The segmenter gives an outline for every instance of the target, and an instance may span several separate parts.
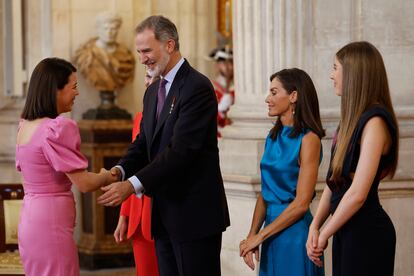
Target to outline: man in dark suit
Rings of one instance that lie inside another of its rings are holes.
[[[220,170],[217,142],[217,101],[211,82],[203,75],[191,67],[179,52],[179,42],[177,29],[171,21],[162,16],[151,16],[137,26],[135,43],[141,62],[153,76],[160,75],[161,79],[149,86],[144,96],[144,108],[140,134],[130,146],[127,153],[111,171],[123,180],[101,188],[105,192],[97,201],[107,206],[117,205],[134,192],[138,197],[143,193],[153,199],[152,217],[152,233],[155,239],[160,275],[198,276],[202,275],[211,276],[220,275],[220,257],[222,233],[230,225],[227,203]]]

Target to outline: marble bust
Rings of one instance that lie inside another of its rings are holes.
[[[87,80],[87,81],[99,91],[114,91],[122,87],[128,82],[132,80],[134,75],[135,61],[134,56],[128,48],[121,44],[116,42],[116,38],[120,27],[122,23],[122,18],[111,12],[105,12],[98,15],[96,19],[96,24],[98,36],[89,40],[78,48],[75,53],[73,60],[79,71]]]

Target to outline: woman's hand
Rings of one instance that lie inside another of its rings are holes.
[[[241,241],[239,248],[240,248],[240,256],[243,257],[250,251],[251,251],[259,246],[263,241],[263,239],[259,232],[258,234],[257,234],[250,236],[245,240]]]
[[[262,242],[262,241],[256,246],[250,250],[246,250],[249,248],[248,241],[249,240],[253,240],[255,236],[259,236],[258,235],[254,235],[247,238],[249,239],[246,240],[242,240],[240,243],[239,248],[240,252],[240,256],[243,257],[245,263],[253,270],[255,269],[255,264],[253,258],[253,254],[257,263],[260,259],[259,254],[259,246]],[[253,243],[250,244],[254,244],[254,241]]]
[[[323,263],[321,259],[322,253],[323,255],[323,251],[326,247],[321,250],[319,247],[319,243],[321,240],[319,232],[319,230],[315,228],[311,227],[310,226],[308,237],[306,244],[307,254],[310,260],[317,265],[317,266],[322,267]]]
[[[101,168],[99,175],[103,175],[102,176],[104,180],[104,184],[101,186],[105,186],[110,184],[114,182],[117,182],[119,178],[118,175],[113,172],[111,168],[111,171],[106,170],[105,168]]]
[[[325,235],[324,234],[323,230],[320,235],[319,234],[317,249],[318,250],[322,252],[325,250],[328,245],[328,237]]]
[[[118,224],[114,232],[114,236],[116,243],[121,243],[125,241],[126,240],[127,226],[127,217],[123,216],[120,216],[118,222]]]
[[[243,258],[245,263],[249,266],[251,270],[254,270],[255,268],[255,264],[253,258],[253,254],[256,261],[257,262],[259,262],[259,249],[258,247],[254,249],[246,254]]]

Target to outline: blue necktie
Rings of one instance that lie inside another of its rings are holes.
[[[166,84],[168,81],[164,78],[162,79],[161,79],[157,94],[157,107],[156,118],[158,119],[162,109],[165,102],[166,94]]]

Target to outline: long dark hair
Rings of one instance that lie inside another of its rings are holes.
[[[297,91],[297,101],[294,109],[295,113],[293,117],[293,129],[289,137],[297,137],[300,133],[304,133],[308,128],[321,138],[325,136],[325,131],[322,126],[320,116],[318,99],[315,87],[309,75],[303,70],[296,68],[292,68],[290,69],[284,69],[271,75],[270,80],[271,82],[275,77],[280,81],[283,87],[288,92],[289,96],[293,91]],[[278,117],[275,125],[270,132],[270,136],[274,141],[277,137],[277,135],[282,126],[282,121]]]
[[[349,144],[354,131],[361,116],[367,109],[375,104],[382,105],[391,114],[393,122],[397,129],[397,138],[398,136],[398,126],[391,99],[385,66],[380,52],[371,43],[364,41],[347,44],[336,53],[336,58],[342,66],[343,70],[341,105],[341,118],[337,138],[336,147],[332,161],[332,179],[340,179],[342,173],[343,165]],[[392,178],[397,167],[398,157],[398,138],[395,142],[396,151],[388,172]]]
[[[58,58],[44,58],[35,68],[30,79],[27,97],[21,116],[21,118],[28,120],[33,120],[44,117],[56,118],[58,115],[56,98],[57,90],[62,89],[68,83],[70,75],[74,72],[76,72],[76,68],[68,61]]]

